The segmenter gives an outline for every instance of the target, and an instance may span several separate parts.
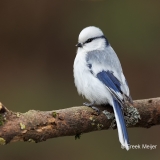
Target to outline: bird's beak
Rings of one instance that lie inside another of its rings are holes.
[[[78,47],[82,47],[82,45],[83,44],[79,43],[75,46]]]

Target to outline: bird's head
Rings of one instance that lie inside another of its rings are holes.
[[[78,44],[76,46],[80,49],[85,49],[83,50],[90,52],[88,51],[99,50],[103,50],[106,46],[110,45],[109,44],[103,33],[99,28],[92,26],[84,28],[81,32],[80,32],[78,40]]]

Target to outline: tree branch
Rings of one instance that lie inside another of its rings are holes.
[[[11,142],[22,141],[35,142],[39,142],[44,141],[50,138],[55,138],[55,137],[79,135],[82,133],[85,133],[98,130],[102,130],[109,129],[111,124],[112,120],[107,118],[102,112],[104,110],[112,111],[112,108],[109,106],[105,107],[99,106],[100,112],[98,116],[95,111],[88,107],[83,106],[77,107],[73,107],[59,110],[51,111],[39,111],[31,110],[25,113],[13,112],[9,110],[0,102],[0,144],[7,144]],[[151,99],[138,100],[134,101],[133,105],[138,111],[141,117],[141,118],[135,126],[129,126],[132,127],[143,127],[148,128],[154,125],[160,125],[160,98],[149,98]]]

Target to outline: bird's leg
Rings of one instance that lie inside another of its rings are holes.
[[[99,111],[100,112],[98,108],[94,106],[94,103],[93,102],[91,103],[86,102],[82,104],[85,106],[90,107],[97,112],[98,116],[99,115]]]

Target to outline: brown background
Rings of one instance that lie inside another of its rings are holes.
[[[160,96],[159,92],[160,84],[160,10],[160,2],[156,1],[95,1],[67,1],[49,0],[29,1],[16,0],[12,1],[0,1],[0,92],[0,101],[10,109],[14,111],[25,112],[31,109],[42,110],[51,110],[81,105],[85,100],[77,94],[73,79],[73,63],[76,53],[76,49],[75,45],[80,31],[85,27],[92,25],[100,27],[106,35],[121,61],[125,75],[128,81],[133,99],[140,99]],[[0,147],[0,160],[29,160],[36,159],[41,160],[45,159],[49,160],[53,159],[68,160],[77,160],[118,159],[159,159],[160,153],[160,130],[158,125],[149,129],[138,128],[134,129],[129,129],[129,133],[131,144],[151,144],[158,145],[156,150],[148,150],[146,149],[125,151],[120,148],[120,144],[118,140],[117,130],[113,130],[94,132],[82,135],[81,139],[75,141],[73,137],[65,137],[48,140],[39,144],[29,143],[14,143]]]

